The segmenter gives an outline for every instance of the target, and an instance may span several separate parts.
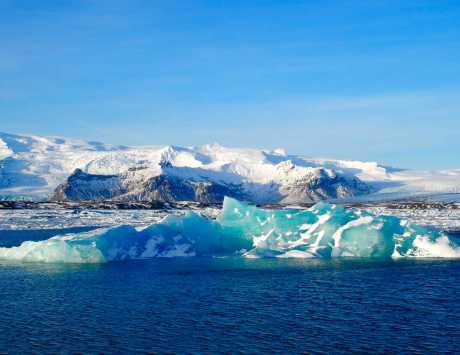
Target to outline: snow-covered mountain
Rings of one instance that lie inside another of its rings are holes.
[[[115,146],[95,142],[49,137],[14,135],[0,132],[0,196],[12,198],[18,196],[37,199],[46,198],[78,200],[97,199],[184,201],[219,202],[226,195],[261,203],[291,203],[310,202],[325,199],[359,198],[364,199],[380,199],[385,197],[408,196],[420,194],[460,193],[460,169],[439,171],[419,171],[388,168],[373,162],[315,159],[287,154],[281,150],[270,151],[264,150],[227,148],[216,144],[197,147],[155,146],[137,147]]]

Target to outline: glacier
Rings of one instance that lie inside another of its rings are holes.
[[[225,198],[223,207],[216,219],[209,218],[195,212],[190,211],[183,215],[169,215],[159,222],[142,229],[129,225],[98,229],[90,232],[57,236],[43,241],[27,241],[16,247],[0,248],[0,259],[13,261],[63,263],[94,263],[160,257],[199,256],[241,256],[251,258],[277,257],[282,258],[334,258],[345,257],[385,259],[411,257],[438,258],[460,258],[460,244],[445,233],[419,226],[394,216],[376,215],[364,210],[344,208],[340,206],[321,202],[308,209],[264,209],[230,198]]]

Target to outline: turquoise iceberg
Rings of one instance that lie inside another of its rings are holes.
[[[444,233],[419,226],[393,216],[377,216],[360,209],[346,209],[340,206],[324,203],[319,203],[309,209],[279,209],[273,210],[258,208],[230,198],[226,198],[222,210],[216,220],[207,218],[197,213],[189,212],[182,216],[169,215],[161,222],[140,230],[128,225],[82,233],[59,236],[40,242],[27,241],[17,247],[0,248],[0,259],[36,262],[97,263],[120,260],[160,257],[195,256],[226,256],[298,258],[333,258],[342,257],[375,258],[425,257],[438,258],[460,258],[460,247]]]

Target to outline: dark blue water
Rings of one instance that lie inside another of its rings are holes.
[[[460,346],[460,261],[395,261],[381,262],[342,260],[249,260],[241,258],[218,259],[192,258],[177,258],[125,262],[93,265],[0,264],[0,352],[19,353],[226,353],[312,353],[392,353],[399,352],[408,353],[459,352]]]

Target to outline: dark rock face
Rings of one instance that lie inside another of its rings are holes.
[[[222,202],[225,196],[253,202],[269,203],[308,203],[322,200],[349,197],[370,192],[369,187],[358,179],[354,177],[346,177],[331,171],[320,169],[293,182],[282,186],[278,185],[268,186],[275,192],[273,201],[258,195],[260,186],[247,186],[236,184],[226,184],[208,180],[185,179],[180,177],[164,173],[150,178],[145,181],[133,180],[129,174],[115,175],[92,175],[77,169],[67,180],[64,184],[59,186],[50,200],[57,201],[94,201],[109,200],[121,202],[146,201],[156,201],[166,203],[185,202],[189,201],[207,204],[217,204]]]
[[[79,169],[77,169],[67,180],[64,184],[59,185],[50,199],[54,201],[65,201],[108,200],[126,193],[126,189],[121,182],[118,176],[114,175],[95,175],[86,173]]]
[[[243,200],[247,199],[247,196],[239,185],[226,185],[220,184],[213,182],[198,182],[193,184],[195,189],[195,201],[208,204],[221,203],[225,196],[232,197],[238,199]]]
[[[136,195],[136,199],[148,201],[155,200],[168,202],[179,201],[193,201],[195,196],[193,186],[188,182],[174,176],[160,175],[148,180],[142,187],[142,192],[138,195]]]
[[[208,181],[201,181],[187,180],[177,177],[164,174],[150,178],[139,186],[133,186],[132,182],[125,180],[123,176],[110,175],[110,176],[88,174],[78,169],[69,177],[65,183],[57,187],[51,199],[53,201],[82,201],[95,200],[139,201],[179,202],[184,201],[191,201],[208,204],[221,203],[226,196],[244,199],[245,195],[239,185],[226,185]]]
[[[239,185],[226,185],[208,181],[201,181],[187,180],[177,177],[163,174],[149,179],[142,187],[140,193],[136,194],[128,194],[120,198],[125,199],[135,199],[141,201],[154,201],[169,202],[192,201],[207,204],[221,203],[225,196],[233,197],[243,199],[245,196]]]
[[[371,193],[371,188],[356,177],[347,177],[321,169],[320,170],[305,177],[281,189],[286,197],[282,200],[285,202],[296,202],[300,201],[305,202],[315,202],[330,199],[338,199]]]

